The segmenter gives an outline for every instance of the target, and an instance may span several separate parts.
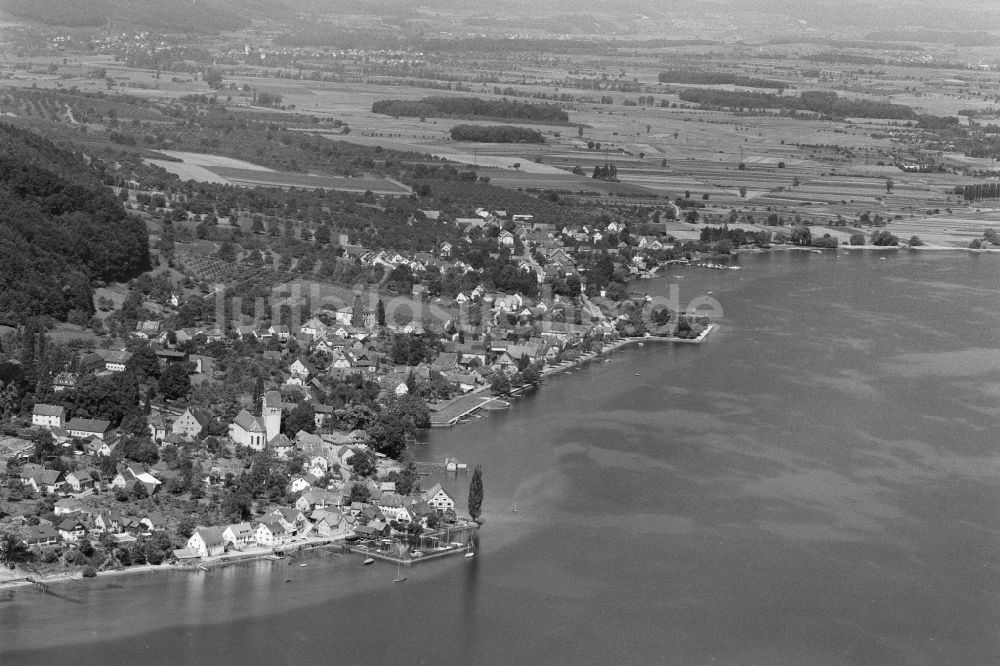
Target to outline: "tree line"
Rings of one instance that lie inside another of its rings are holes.
[[[417,117],[442,116],[474,117],[559,123],[568,123],[568,114],[557,105],[553,104],[519,102],[505,99],[497,100],[485,100],[473,97],[426,97],[419,101],[395,100],[383,100],[373,103],[372,112],[393,116]]]
[[[975,201],[985,199],[993,199],[1000,198],[1000,181],[979,183],[963,185],[959,185],[954,188],[954,193],[962,195],[966,201]]]
[[[679,94],[679,98],[683,101],[715,109],[724,108],[757,110],[770,109],[781,109],[793,111],[809,111],[829,116],[844,117],[913,119],[918,116],[910,107],[903,105],[864,99],[856,100],[837,97],[836,92],[818,91],[807,91],[798,96],[785,96],[768,93],[703,89],[684,89]]]
[[[467,125],[455,125],[450,131],[451,138],[456,141],[467,141],[487,143],[525,143],[540,144],[545,142],[543,135],[536,130],[513,126],[489,126]]]

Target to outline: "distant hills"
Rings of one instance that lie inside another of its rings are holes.
[[[53,26],[84,27],[102,26],[110,23],[132,25],[143,29],[161,32],[215,32],[221,30],[235,30],[249,27],[252,15],[256,13],[273,13],[282,9],[280,2],[251,2],[232,0],[71,0],[0,0],[0,9],[20,18]]]
[[[604,0],[576,0],[571,6],[546,0],[422,0],[418,3],[401,0],[0,0],[0,9],[17,17],[54,26],[84,26],[123,25],[159,32],[205,33],[246,28],[254,18],[293,24],[300,15],[321,15],[365,21],[365,17],[373,17],[373,27],[392,28],[414,19],[432,33],[436,27],[514,33],[564,35],[662,35],[662,27],[681,17],[687,25],[696,16],[709,33],[714,25],[750,18],[752,23],[769,18],[816,29],[860,34],[875,29],[890,31],[915,29],[1000,31],[1000,5],[992,0],[900,0],[888,3],[883,0],[703,0],[695,4],[687,0],[620,0],[610,5]],[[685,37],[698,37],[698,27]]]
[[[86,163],[83,157],[60,148],[33,132],[0,123],[0,324],[13,324],[35,315],[47,314],[61,320],[73,317],[85,321],[93,311],[92,284],[95,280],[110,281],[128,279],[149,268],[148,235],[143,221],[127,215],[110,190],[102,184],[98,171]]]

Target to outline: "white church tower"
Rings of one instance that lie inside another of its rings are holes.
[[[269,391],[264,394],[262,401],[262,416],[264,423],[266,435],[266,441],[269,442],[280,433],[282,408],[280,392],[274,391]]]

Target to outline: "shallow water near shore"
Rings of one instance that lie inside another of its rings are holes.
[[[430,431],[415,451],[419,460],[441,461],[447,456],[484,467],[485,519],[478,555],[413,566],[403,584],[393,585],[396,568],[329,551],[305,555],[306,568],[262,561],[210,570],[102,578],[57,586],[47,596],[34,589],[0,590],[0,663],[195,662],[297,663],[303,661],[453,663],[995,663],[1000,660],[1000,464],[996,432],[1000,414],[999,257],[898,252],[882,260],[863,254],[772,253],[741,257],[742,272],[673,268],[665,279],[637,282],[635,289],[662,290],[666,279],[680,285],[682,301],[711,291],[726,311],[720,327],[701,345],[652,344],[620,351],[569,374],[548,377],[542,389],[517,400],[512,408],[451,429]],[[441,480],[464,506],[469,476]]]

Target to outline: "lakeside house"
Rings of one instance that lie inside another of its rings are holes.
[[[214,557],[223,554],[225,549],[225,542],[222,530],[218,527],[198,527],[187,541],[187,547],[198,554],[202,558]]]
[[[228,525],[222,532],[222,536],[225,549],[231,549],[241,551],[256,544],[255,531],[250,523],[243,522]]]
[[[421,494],[422,500],[439,513],[455,509],[455,502],[442,487],[440,483],[436,483],[430,488]]]

